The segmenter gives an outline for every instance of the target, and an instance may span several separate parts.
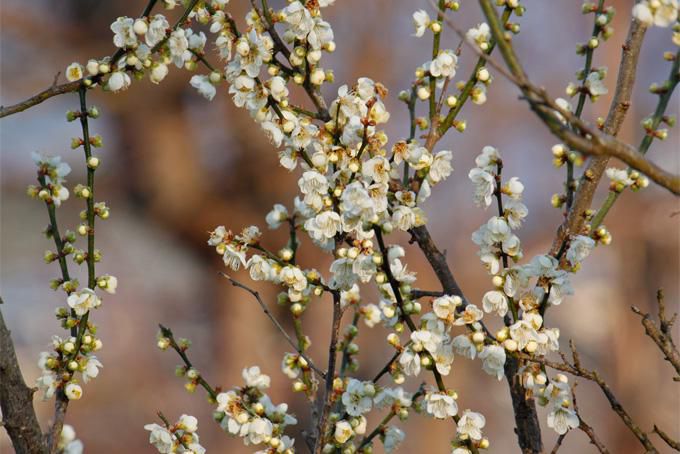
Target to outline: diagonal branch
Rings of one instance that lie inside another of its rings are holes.
[[[219,273],[224,277],[234,286],[247,291],[255,298],[265,314],[287,341],[304,360],[306,360],[310,368],[316,372],[320,377],[325,378],[326,374],[316,366],[311,359],[301,349],[298,345],[288,334],[282,326],[269,310],[262,300],[258,292],[237,281],[224,273]]]
[[[633,306],[631,308],[633,312],[641,316],[641,323],[645,329],[646,335],[650,337],[662,352],[666,361],[672,365],[678,374],[673,380],[680,381],[680,353],[677,348],[672,337],[672,327],[677,317],[677,313],[672,315],[670,319],[666,317],[664,295],[663,290],[659,289],[657,293],[657,300],[659,324],[657,325],[651,318],[650,314],[641,312],[637,307]]]
[[[10,333],[0,311],[0,408],[2,412],[2,424],[7,432],[17,454],[43,454],[48,451],[33,407],[33,396],[35,389],[30,388],[25,384],[16,355]]]

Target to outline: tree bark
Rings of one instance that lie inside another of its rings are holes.
[[[510,391],[515,418],[515,432],[518,438],[519,445],[523,454],[537,454],[543,452],[543,447],[540,424],[536,410],[534,399],[526,397],[526,391],[521,382],[518,374],[519,364],[519,360],[513,357],[508,357],[506,361],[504,370]]]
[[[47,450],[33,406],[33,395],[35,390],[27,386],[22,376],[10,334],[0,310],[0,406],[3,418],[2,423],[10,438],[17,454],[45,454]]]

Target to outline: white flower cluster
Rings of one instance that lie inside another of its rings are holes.
[[[76,432],[72,425],[64,424],[62,428],[57,446],[58,451],[63,454],[82,454],[84,447],[82,441],[76,438]]]
[[[38,386],[44,391],[44,399],[50,399],[58,388],[63,388],[65,394],[69,400],[77,400],[81,398],[83,391],[75,374],[79,373],[82,380],[85,384],[90,380],[97,377],[102,364],[93,353],[102,348],[102,341],[90,333],[83,336],[81,345],[77,346],[78,342],[75,336],[64,339],[54,335],[52,341],[53,352],[41,352],[38,363],[42,374],[37,381]]]
[[[46,156],[33,151],[32,156],[34,162],[38,168],[39,176],[44,177],[45,183],[41,188],[30,184],[27,191],[28,195],[34,198],[38,198],[59,208],[62,203],[68,199],[70,194],[68,189],[64,186],[65,178],[71,171],[71,167],[66,163],[61,161],[61,157],[57,156]]]
[[[639,21],[648,26],[667,27],[675,23],[678,18],[678,0],[643,0],[636,3],[632,11],[634,17]]]
[[[194,416],[183,414],[174,425],[165,427],[155,423],[145,425],[144,429],[150,432],[149,437],[149,443],[155,447],[159,453],[166,454],[172,453],[187,454],[203,454],[207,451],[199,444],[198,427],[198,420]]]
[[[530,394],[534,396],[539,404],[548,408],[547,425],[561,435],[566,433],[567,431],[578,427],[580,422],[573,405],[572,392],[568,382],[568,377],[562,374],[557,374],[551,381],[536,363],[525,367],[521,372],[522,381],[524,386]]]
[[[226,432],[242,438],[245,445],[262,445],[263,449],[256,452],[260,454],[269,454],[278,453],[293,454],[294,439],[284,435],[284,431],[287,426],[297,424],[296,418],[288,413],[288,405],[284,403],[275,406],[266,392],[270,385],[270,377],[261,373],[259,367],[255,366],[243,370],[242,375],[246,386],[218,394],[216,399],[218,405],[215,412],[215,418]]]
[[[410,409],[414,407],[416,398],[421,394],[414,395],[407,392],[401,387],[391,388],[379,388],[371,382],[362,382],[352,378],[344,380],[336,379],[333,390],[341,394],[341,400],[343,413],[336,414],[338,419],[332,429],[332,443],[328,443],[324,448],[324,452],[333,452],[337,449],[346,452],[356,452],[357,447],[354,443],[357,436],[365,435],[367,427],[367,420],[365,416],[372,408],[381,409],[389,408],[400,420],[404,421],[408,418]],[[392,452],[405,437],[404,432],[394,426],[384,426],[381,432],[381,439],[386,452]]]
[[[634,170],[619,169],[612,167],[606,169],[606,175],[610,180],[610,190],[618,193],[623,191],[624,189],[629,188],[634,191],[645,188],[649,185],[649,181],[647,177]]]

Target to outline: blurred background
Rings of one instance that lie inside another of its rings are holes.
[[[212,409],[200,391],[190,396],[174,373],[177,356],[154,347],[158,321],[194,342],[189,354],[210,384],[228,387],[241,384],[241,369],[256,364],[272,377],[274,402],[288,402],[304,427],[310,418],[304,397],[293,393],[278,364],[287,347],[249,295],[229,285],[217,274],[224,266],[207,242],[207,233],[220,223],[235,230],[254,223],[266,231],[264,216],[275,202],[291,206],[298,176],[279,167],[275,151],[246,113],[234,107],[224,85],[211,103],[202,98],[188,85],[189,73],[174,69],[158,88],[145,80],[116,96],[93,90],[90,99],[103,113],[90,127],[104,138],[96,197],[112,208],[111,220],[97,224],[97,242],[105,257],[97,271],[119,277],[118,295],[108,297],[94,316],[104,342],[102,374],[84,388],[85,398],[70,405],[66,423],[73,424],[88,453],[152,452],[143,424],[155,421],[159,409],[173,421],[185,412],[199,417],[201,442],[210,452],[252,452],[238,440],[230,439],[211,420]],[[651,312],[656,289],[665,288],[669,306],[677,311],[680,235],[677,199],[653,185],[639,193],[625,193],[605,221],[614,238],[613,246],[597,248],[573,280],[576,295],[549,312],[548,325],[560,327],[563,347],[574,338],[588,367],[597,368],[644,431],[657,424],[675,438],[680,438],[680,390],[671,378],[671,370],[629,309],[632,304]],[[469,237],[491,214],[474,206],[467,173],[484,144],[497,146],[503,154],[507,176],[517,175],[526,185],[525,200],[531,213],[520,233],[527,258],[547,251],[562,215],[550,206],[550,195],[561,190],[564,172],[551,166],[550,148],[556,141],[528,110],[513,87],[497,75],[484,106],[466,106],[460,117],[468,121],[466,133],[449,132],[437,148],[454,150],[454,172],[426,204],[432,235],[447,257],[468,298],[476,302],[491,285]],[[69,149],[70,138],[81,134],[77,122],[67,124],[64,112],[77,107],[77,94],[68,94],[1,121],[1,279],[2,311],[12,331],[26,380],[32,383],[38,375],[37,358],[54,334],[63,334],[52,314],[64,297],[49,290],[49,279],[57,276],[57,265],[44,265],[41,254],[53,245],[40,234],[47,222],[45,207],[24,194],[36,177],[30,151],[62,155],[74,169],[68,187],[83,181],[82,155]],[[137,16],[145,4],[140,0],[99,1],[91,0],[33,1],[3,0],[0,6],[0,104],[13,104],[49,86],[57,72],[73,62],[112,53],[110,24],[117,16]],[[408,135],[406,109],[395,96],[410,83],[414,69],[428,59],[431,40],[412,38],[411,13],[416,9],[432,9],[426,0],[341,0],[324,11],[335,32],[337,49],[324,63],[335,70],[336,83],[323,89],[329,99],[340,85],[367,75],[392,90],[386,102],[393,116],[386,130],[392,142]],[[514,41],[531,78],[559,97],[584,62],[573,50],[590,36],[593,17],[580,14],[581,2],[526,0],[527,14],[519,20],[523,30]],[[482,373],[479,363],[458,357],[446,382],[460,393],[459,405],[486,414],[491,453],[517,453],[507,385]],[[620,137],[636,145],[642,137],[641,120],[655,109],[656,99],[646,88],[667,78],[670,65],[662,59],[663,51],[672,49],[669,28],[649,30],[640,60],[634,99]],[[582,416],[598,433],[612,453],[643,452],[596,387],[584,381],[576,390]],[[414,415],[408,421],[403,452],[449,453],[452,424]],[[616,8],[615,35],[595,52],[595,65],[610,67],[607,83],[612,92],[632,1],[606,1]],[[360,328],[360,377],[371,377],[391,353],[383,329]],[[327,300],[314,303],[303,322],[313,344],[310,354],[323,364],[331,319]],[[649,157],[664,168],[679,172],[677,128],[664,143],[654,143]],[[410,246],[407,265],[418,271],[419,288],[439,289],[419,250]],[[61,229],[75,227],[81,205],[74,197],[58,211]],[[476,4],[464,2],[453,20],[464,29],[481,21]],[[584,434],[575,431],[567,436],[560,453],[592,452]],[[330,258],[318,255],[307,240],[302,246],[300,263],[326,270]],[[290,321],[284,311],[274,305],[276,291],[267,285],[255,285],[282,320]],[[588,120],[605,115],[611,94],[585,109]],[[458,77],[467,79],[474,57],[464,48]],[[51,418],[53,402],[34,402],[43,425]],[[285,244],[285,232],[266,232],[265,242],[275,249]],[[545,425],[545,412],[540,408],[546,450],[551,450],[557,436]],[[233,0],[229,7],[241,25],[248,1]],[[460,39],[446,29],[442,46],[455,49]],[[13,451],[3,430],[0,434],[0,452]],[[406,236],[393,235],[389,241],[407,244]],[[678,114],[677,95],[669,113]]]

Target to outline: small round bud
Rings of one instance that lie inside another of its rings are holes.
[[[472,341],[477,344],[480,344],[484,342],[485,338],[485,336],[483,332],[478,331],[474,333],[472,337]]]
[[[518,349],[518,345],[516,341],[512,339],[506,339],[503,343],[504,348],[509,351],[512,352],[516,351]]]
[[[417,95],[419,99],[424,100],[428,99],[430,96],[430,92],[429,88],[425,87],[419,87],[417,91]]]
[[[451,95],[449,96],[448,96],[446,101],[448,106],[451,108],[455,107],[458,103],[458,98],[455,96]]]
[[[496,275],[492,278],[492,285],[493,285],[498,288],[502,287],[504,284],[504,280],[502,276]]]
[[[487,68],[483,67],[478,70],[477,75],[477,79],[482,82],[487,82],[490,78],[490,74]]]
[[[134,32],[139,35],[144,35],[147,33],[148,29],[148,25],[144,19],[137,19],[134,23],[133,28]]]

